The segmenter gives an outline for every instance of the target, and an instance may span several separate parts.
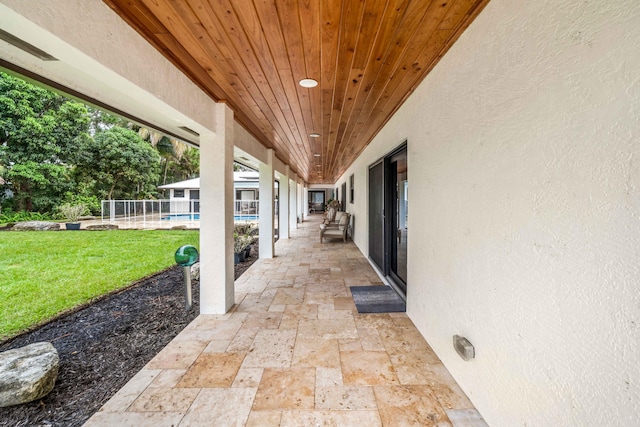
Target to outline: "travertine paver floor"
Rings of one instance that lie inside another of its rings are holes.
[[[226,315],[201,315],[190,324],[87,422],[85,426],[261,426],[453,426],[487,426],[405,313],[377,314],[358,314],[350,295],[349,286],[383,284],[355,244],[338,240],[319,243],[318,216],[292,231],[292,239],[281,239],[276,245],[277,258],[259,260],[236,281],[236,305]]]

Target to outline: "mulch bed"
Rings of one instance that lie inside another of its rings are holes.
[[[0,352],[40,341],[49,341],[56,347],[60,358],[59,374],[53,391],[41,400],[6,408],[0,408],[0,426],[62,426],[67,427],[80,426],[85,422],[132,377],[142,368],[189,323],[199,314],[199,281],[193,280],[193,307],[187,312],[184,307],[182,268],[176,266],[142,280],[123,291],[114,293],[77,311],[54,320],[34,330],[0,344]],[[250,258],[234,267],[236,280],[258,257],[258,244],[253,244]]]

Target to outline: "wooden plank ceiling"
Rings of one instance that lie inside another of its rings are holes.
[[[263,144],[275,150],[276,155],[309,183],[333,183],[356,158],[486,4],[487,0],[126,0],[103,0],[117,13],[216,101],[225,100],[233,110],[237,120]],[[313,78],[320,84],[314,88],[304,88],[297,83],[304,78]],[[316,132],[320,137],[311,137]]]

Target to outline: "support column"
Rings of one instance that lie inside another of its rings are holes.
[[[288,164],[285,168],[285,174],[280,176],[279,189],[280,187],[280,197],[279,234],[279,238],[289,239],[290,237],[290,187],[289,179],[288,175],[290,170]]]
[[[295,174],[292,174],[290,170],[290,177],[288,177],[289,182],[290,186],[290,229],[297,229],[297,184],[295,178]]]
[[[273,149],[268,149],[267,156],[267,163],[261,163],[259,167],[259,258],[274,258],[274,181],[273,158],[274,156]]]
[[[304,221],[304,206],[306,205],[306,201],[304,199],[304,192],[302,186],[302,182],[303,184],[302,178],[298,178],[298,217],[300,218],[300,222]]]
[[[200,281],[200,314],[224,314],[234,305],[233,223],[233,165],[234,137],[233,112],[225,103],[217,103],[214,108],[215,122],[215,133],[204,134],[200,135],[200,162],[201,166],[200,187],[200,266],[201,270]]]
[[[301,186],[300,190],[301,198],[301,213],[303,220],[307,218],[308,216],[308,202],[307,185],[305,181],[301,178],[300,186]]]
[[[302,178],[299,177],[297,181],[297,215],[301,222],[304,220],[304,206],[307,204],[304,198],[303,183]]]

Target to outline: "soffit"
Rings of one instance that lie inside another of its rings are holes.
[[[321,0],[103,0],[117,13],[215,100],[228,102],[239,122],[266,147],[274,149],[278,157],[309,183],[333,183],[356,158],[488,2],[488,0]],[[303,78],[312,78],[320,82],[316,88],[303,88],[297,83]],[[309,137],[313,133],[321,134],[319,138]]]

